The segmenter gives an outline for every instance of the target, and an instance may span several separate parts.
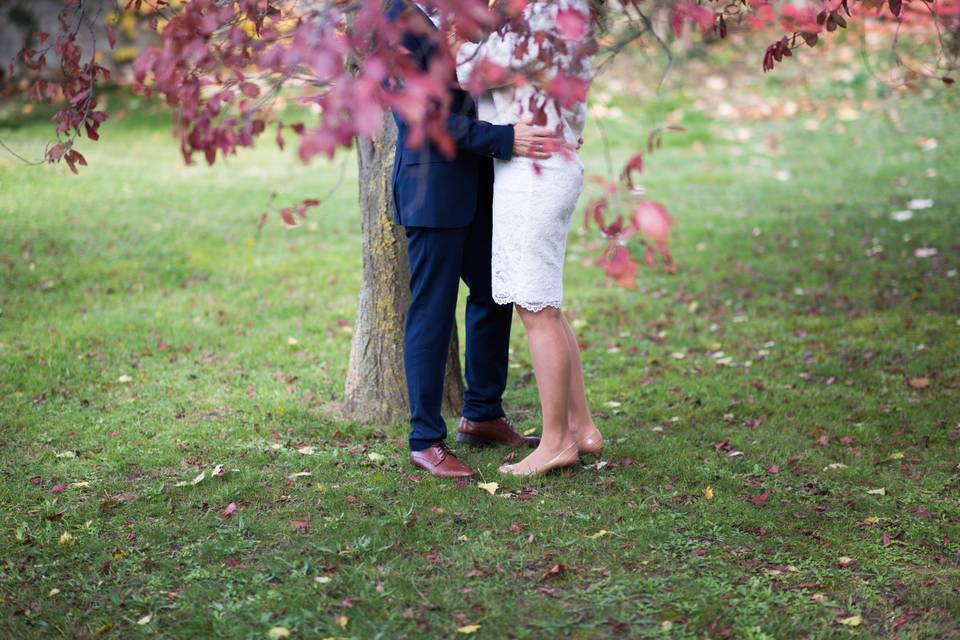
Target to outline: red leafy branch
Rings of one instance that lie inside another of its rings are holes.
[[[634,182],[634,174],[640,174],[644,165],[643,155],[637,153],[626,162],[620,175],[620,183],[608,182],[601,179],[594,180],[603,185],[604,195],[592,201],[584,209],[584,228],[589,229],[592,222],[599,229],[605,243],[596,263],[603,267],[606,275],[618,284],[627,288],[635,288],[639,267],[629,248],[630,239],[636,238],[643,250],[643,261],[649,268],[656,268],[659,258],[667,272],[673,272],[678,268],[669,249],[670,234],[675,220],[662,203],[642,197],[643,189]],[[626,221],[621,213],[609,224],[605,214],[614,206],[627,209],[630,213]],[[661,142],[661,129],[651,132],[648,141],[649,152],[659,147]],[[680,130],[677,126],[670,130]]]

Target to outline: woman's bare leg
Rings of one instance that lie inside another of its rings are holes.
[[[579,345],[575,335],[565,317],[561,316],[567,345],[570,356],[570,367],[568,409],[568,424],[574,438],[578,440],[591,437],[599,434],[592,417],[585,394],[585,387]]]
[[[536,450],[520,462],[512,466],[515,471],[527,472],[542,468],[546,465],[563,466],[576,461],[577,452],[571,432],[569,423],[570,409],[569,403],[572,368],[571,355],[562,312],[552,306],[536,312],[516,306],[518,313],[527,331],[530,352],[542,408],[543,430],[541,441]]]

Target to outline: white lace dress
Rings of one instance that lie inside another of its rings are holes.
[[[547,160],[534,160],[517,156],[508,161],[496,160],[493,204],[492,293],[496,303],[513,303],[532,311],[539,311],[547,307],[561,308],[563,297],[563,272],[566,242],[571,221],[583,184],[583,165],[575,151],[568,154],[555,154]],[[485,62],[510,70],[502,81],[478,96],[478,119],[496,124],[514,124],[531,116],[531,104],[542,104],[546,100],[546,125],[562,132],[565,140],[575,146],[582,133],[586,117],[586,104],[580,101],[565,108],[547,97],[538,86],[559,75],[590,80],[589,57],[573,51],[579,44],[568,42],[569,50],[560,52],[553,50],[550,40],[544,40],[545,55],[540,55],[541,47],[536,41],[505,28],[480,43],[464,43],[458,52],[458,80],[465,87],[477,86],[477,78],[471,79],[473,72],[483,76],[489,86],[490,67]],[[524,9],[532,30],[558,35],[557,12],[573,8],[589,19],[589,10],[583,0],[561,0],[550,2],[533,2]],[[529,75],[536,75],[537,84],[522,80]],[[523,54],[515,55],[518,45]]]

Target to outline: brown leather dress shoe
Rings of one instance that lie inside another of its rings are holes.
[[[475,445],[481,445],[500,444],[504,445],[536,447],[540,441],[540,436],[524,436],[518,433],[506,417],[502,417],[486,421],[474,421],[461,417],[456,438],[458,442]]]
[[[448,478],[461,478],[474,476],[476,471],[458,459],[445,443],[438,443],[424,450],[410,452],[410,461],[413,466],[426,470],[434,476]]]

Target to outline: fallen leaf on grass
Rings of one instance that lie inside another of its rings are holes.
[[[75,542],[74,536],[68,532],[64,532],[59,538],[59,544],[65,547],[72,546]]]
[[[859,626],[862,622],[862,618],[859,614],[843,618],[839,618],[835,621],[838,623],[845,626]]]
[[[478,488],[487,492],[491,495],[494,495],[500,486],[498,482],[490,482],[488,483],[478,483],[477,486]]]
[[[196,485],[203,481],[206,476],[206,472],[202,472],[196,476],[191,482],[192,485]]]
[[[885,488],[878,488],[876,489],[871,489],[866,491],[867,494],[884,496],[886,493]]]
[[[124,501],[112,496],[100,502],[99,507],[99,511],[106,511],[111,509],[117,506]]]
[[[925,377],[919,377],[915,378],[908,379],[908,385],[915,389],[924,389],[928,387],[930,383],[929,378]]]
[[[69,485],[66,483],[55,484],[51,489],[51,492],[57,493],[62,491],[66,489]]]
[[[589,539],[595,540],[600,538],[609,534],[610,532],[606,530],[600,530],[593,534],[586,536]]]
[[[137,624],[142,626],[148,624],[152,619],[152,614],[148,614],[143,616],[137,620]]]
[[[76,458],[76,452],[71,450],[67,450],[61,452],[55,453],[55,458]]]
[[[286,627],[278,626],[270,628],[267,634],[267,637],[272,640],[279,640],[290,637],[290,631]]]
[[[221,515],[225,517],[229,517],[233,515],[237,509],[237,506],[235,502],[232,502],[227,505],[227,507],[221,511]]]
[[[124,384],[126,384],[132,382],[133,378],[130,376],[125,374],[118,377],[117,382]]]
[[[766,490],[761,494],[756,496],[752,496],[747,499],[756,506],[761,506],[765,505],[768,501],[770,496],[770,490]]]
[[[546,580],[550,578],[555,577],[560,575],[566,571],[566,566],[563,564],[555,564],[542,575],[541,580]]]
[[[385,456],[379,453],[375,452],[371,452],[367,455],[369,459],[374,462],[377,462],[385,460]]]
[[[457,628],[457,632],[463,634],[472,634],[479,630],[481,625],[477,624],[471,624],[469,625],[465,625]]]
[[[706,500],[710,500],[714,499],[714,491],[711,486],[708,486],[704,488],[703,493],[704,497]]]
[[[304,455],[314,455],[315,451],[314,447],[308,446],[297,447],[298,452]]]
[[[305,519],[291,519],[289,525],[291,528],[296,529],[303,534],[309,533],[309,521]]]
[[[831,463],[824,467],[823,471],[835,470],[845,468],[848,466],[843,463]]]
[[[55,587],[48,592],[48,597],[52,597],[60,593],[60,589]]]
[[[307,477],[312,476],[312,472],[302,471],[303,472],[298,472],[291,474],[286,477],[289,479],[294,479],[300,477]]]

